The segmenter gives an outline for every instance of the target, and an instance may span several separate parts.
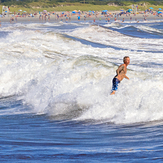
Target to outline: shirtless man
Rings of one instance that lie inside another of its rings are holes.
[[[124,64],[120,65],[116,71],[117,75],[114,77],[112,83],[113,81],[113,85],[111,95],[115,94],[115,93],[118,88],[118,84],[121,83],[119,82],[123,80],[123,78],[130,79],[126,76],[127,70],[127,66],[128,66],[130,62],[130,58],[127,56],[126,55],[123,59]]]

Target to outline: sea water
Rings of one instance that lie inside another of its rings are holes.
[[[22,23],[20,22],[15,24],[3,23],[0,29],[0,162],[90,162],[94,163],[103,162],[163,162],[163,53],[163,21],[129,22],[112,22],[98,21],[93,24],[93,21],[77,22],[73,21],[70,22]],[[131,61],[127,74],[130,80],[125,79],[119,84],[119,88],[115,95],[111,96],[112,80],[116,74],[116,70],[123,61],[123,56],[129,56]]]

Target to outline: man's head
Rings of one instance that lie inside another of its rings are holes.
[[[130,58],[127,56],[126,55],[123,59],[123,61],[127,66],[130,62]]]

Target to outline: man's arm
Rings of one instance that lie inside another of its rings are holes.
[[[129,79],[125,74],[125,78],[129,80]]]

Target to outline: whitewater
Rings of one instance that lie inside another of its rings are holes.
[[[126,23],[98,21],[94,23],[90,21],[84,22],[67,22],[25,23],[17,23],[15,24],[3,23],[0,29],[0,115],[1,122],[0,136],[0,160],[7,162],[54,162],[128,162],[132,160],[132,162],[151,162],[155,161],[160,162],[163,158],[161,155],[163,142],[162,128],[163,124],[163,46],[163,22],[159,21],[133,22],[124,22]],[[112,80],[116,73],[118,66],[123,63],[123,56],[130,56],[130,64],[128,67],[127,75],[131,80],[124,79],[119,85],[118,90],[115,95],[111,96]]]

